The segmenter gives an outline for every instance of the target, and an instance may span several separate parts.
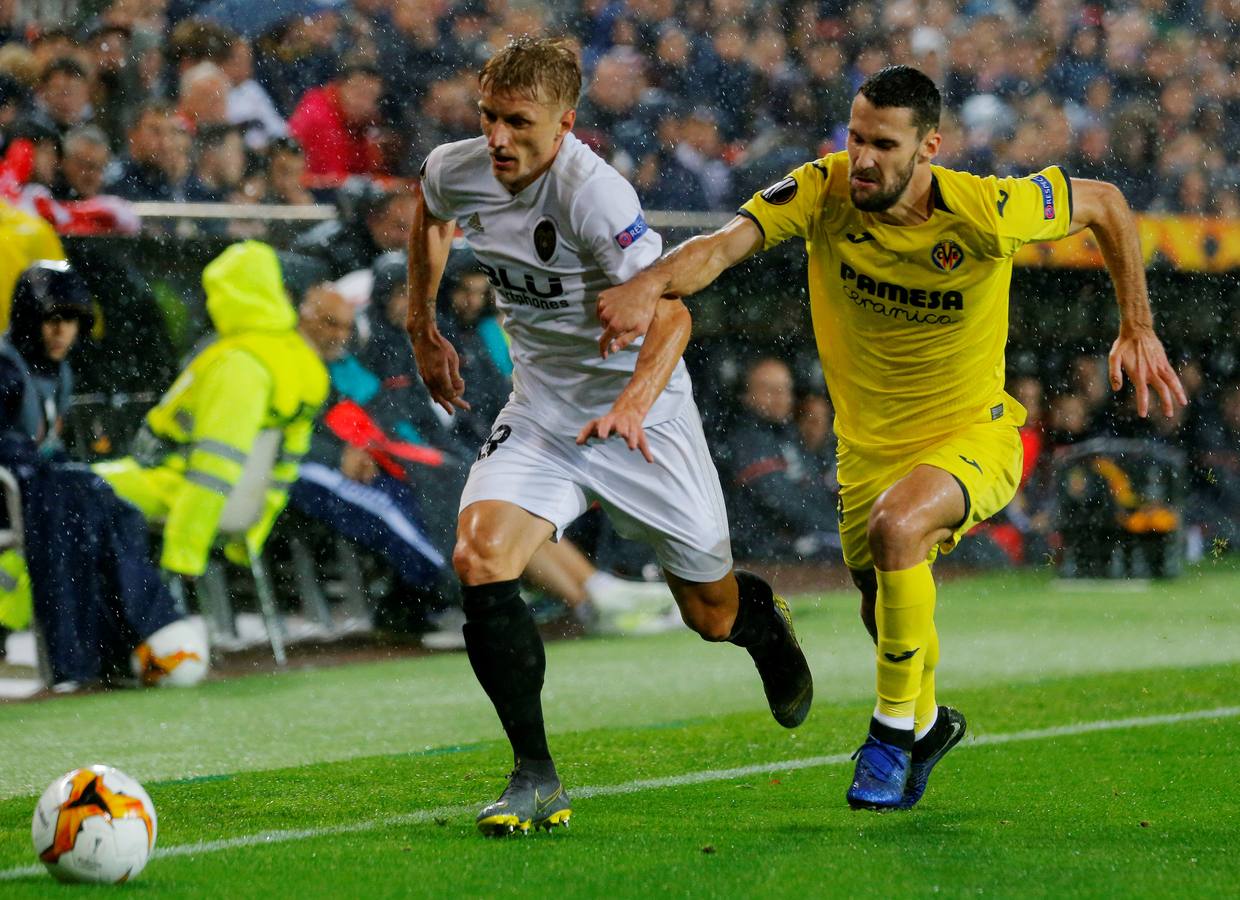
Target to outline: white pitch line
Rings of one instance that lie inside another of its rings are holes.
[[[471,812],[474,807],[462,805],[415,811],[397,815],[317,828],[270,831],[228,839],[170,846],[156,849],[152,858],[190,856],[376,830],[400,825],[424,823],[438,819],[448,819]],[[732,780],[749,776],[843,764],[852,758],[852,754],[840,753],[723,769],[708,770],[658,778],[638,780],[612,785],[573,788],[572,795],[580,799],[630,794],[645,791]],[[961,743],[960,748],[1005,744],[1081,735],[1096,732],[1175,724],[1210,719],[1240,717],[1240,705],[1187,712],[1086,722],[1006,733],[981,735]],[[0,882],[44,874],[43,866],[23,866],[0,871]]]

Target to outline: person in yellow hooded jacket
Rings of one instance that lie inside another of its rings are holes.
[[[256,240],[233,244],[204,268],[203,279],[208,312],[218,336],[194,357],[146,418],[132,456],[95,466],[118,494],[139,508],[149,521],[164,521],[161,568],[180,575],[197,576],[204,572],[226,500],[239,479],[259,433],[272,428],[282,431],[282,444],[265,502],[264,515],[244,537],[251,553],[259,552],[287,499],[288,488],[297,477],[298,462],[309,446],[314,417],[325,400],[329,382],[323,363],[296,330],[297,317],[287,297],[275,249]],[[228,556],[242,562],[243,551]]]

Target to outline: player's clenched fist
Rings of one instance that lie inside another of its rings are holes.
[[[577,445],[583,445],[592,439],[605,440],[614,434],[625,441],[629,449],[640,451],[648,463],[654,463],[654,458],[647,441],[643,426],[645,414],[618,403],[606,414],[589,422],[578,435],[576,441]]]
[[[419,373],[433,400],[451,415],[456,407],[467,411],[471,407],[463,398],[465,384],[460,374],[459,357],[453,346],[436,328],[429,332],[421,331],[410,334]]]
[[[604,359],[611,353],[618,352],[638,338],[644,336],[649,328],[658,302],[663,293],[662,286],[657,282],[640,274],[624,283],[607,289],[599,294],[597,305],[598,316],[604,330],[599,343],[600,352]]]

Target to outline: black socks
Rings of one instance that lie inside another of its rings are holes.
[[[876,739],[899,748],[907,752],[912,752],[914,748],[914,731],[910,729],[898,729],[880,722],[872,718],[870,723],[869,734]]]
[[[545,672],[544,648],[535,623],[519,592],[517,579],[481,585],[462,587],[463,607],[466,617],[464,631],[467,653],[474,672],[494,706],[511,744],[517,763],[542,761],[549,766],[550,758],[544,727],[540,696]]]
[[[782,629],[771,626],[779,624],[773,620],[780,615],[775,608],[772,588],[758,576],[742,570],[735,570],[734,575],[738,585],[738,607],[733,629],[727,640],[748,650],[756,660],[781,646],[783,634]]]

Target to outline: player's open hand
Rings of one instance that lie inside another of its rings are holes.
[[[435,328],[430,333],[410,334],[419,373],[433,400],[450,415],[457,409],[469,410],[471,405],[463,398],[465,385],[460,373],[460,364],[458,355],[451,343]]]
[[[602,291],[597,300],[597,313],[604,330],[599,342],[600,355],[604,358],[623,349],[640,337],[644,336],[649,328],[662,292],[640,274],[629,281]]]
[[[1139,416],[1146,417],[1149,410],[1149,390],[1151,385],[1160,397],[1164,414],[1169,417],[1174,414],[1175,402],[1186,407],[1188,398],[1180,380],[1167,358],[1163,345],[1150,326],[1121,326],[1120,333],[1109,353],[1109,374],[1112,390],[1117,391],[1122,387],[1125,371],[1133,384]]]
[[[576,441],[577,445],[583,445],[592,439],[605,440],[613,435],[624,439],[629,449],[640,451],[647,462],[651,464],[655,461],[647,441],[643,426],[645,415],[637,410],[618,405],[605,415],[589,422],[578,435]]]

